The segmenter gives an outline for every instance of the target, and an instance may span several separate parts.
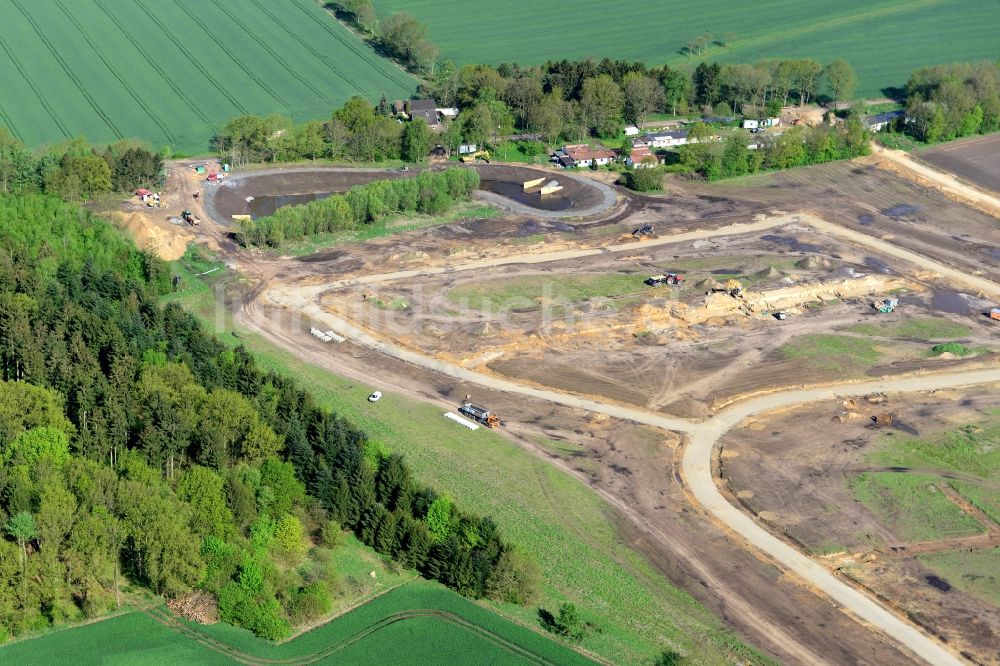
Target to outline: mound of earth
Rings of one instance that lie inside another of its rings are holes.
[[[694,286],[700,289],[708,289],[721,288],[722,285],[717,281],[713,279],[707,278],[702,280],[695,283]]]
[[[801,268],[809,270],[828,269],[832,267],[832,262],[827,258],[816,256],[810,256],[796,262],[795,266]]]
[[[769,266],[768,268],[761,271],[755,274],[756,277],[772,279],[777,278],[782,276],[783,274],[772,266]]]
[[[161,258],[169,261],[176,260],[183,256],[187,248],[188,243],[195,237],[183,231],[181,227],[173,228],[175,226],[165,222],[163,227],[146,214],[137,212],[129,213],[116,211],[109,214],[117,226],[125,231],[131,236],[138,247],[152,252]]]

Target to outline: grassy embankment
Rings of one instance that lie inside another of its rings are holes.
[[[537,606],[490,605],[498,612],[528,626],[538,626],[538,607],[554,610],[564,601],[576,603],[585,619],[597,627],[581,642],[584,648],[615,663],[648,663],[665,647],[695,656],[700,664],[723,664],[737,658],[749,663],[769,663],[765,656],[738,641],[722,623],[691,597],[674,586],[618,538],[612,509],[578,480],[531,455],[491,430],[466,431],[443,419],[439,408],[388,392],[376,405],[365,399],[374,386],[360,385],[304,362],[260,336],[240,330],[238,339],[232,335],[232,320],[216,321],[212,289],[192,289],[181,301],[212,327],[221,326],[220,337],[230,344],[243,343],[253,350],[263,366],[293,375],[323,403],[360,425],[371,437],[404,454],[418,478],[446,491],[468,509],[492,516],[510,538],[538,558],[546,582]]]

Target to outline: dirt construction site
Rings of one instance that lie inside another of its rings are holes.
[[[660,196],[631,194],[602,178],[509,166],[478,166],[486,185],[478,197],[508,210],[502,217],[467,219],[333,248],[299,258],[248,252],[233,245],[226,217],[249,198],[331,192],[363,176],[309,175],[305,184],[287,170],[209,187],[191,204],[204,223],[188,233],[216,250],[241,279],[239,322],[320,368],[454,410],[467,398],[498,413],[503,434],[586,483],[612,506],[622,540],[751,641],[784,663],[997,663],[1000,601],[963,578],[999,575],[999,515],[976,504],[998,481],[985,472],[968,482],[983,492],[957,490],[949,482],[971,473],[927,463],[897,465],[868,458],[891,437],[918,437],[969,421],[997,419],[1000,323],[988,315],[1000,302],[1000,193],[977,190],[975,200],[904,162],[880,155],[713,185],[671,179]],[[922,470],[943,498],[972,522],[954,518],[965,530],[942,535],[894,532],[893,515],[883,510],[896,486],[875,486],[892,467]],[[516,191],[528,177],[565,180],[567,205],[546,207]],[[170,178],[188,178],[187,165],[174,165]],[[309,330],[336,334],[325,343]],[[964,549],[976,557],[943,557]]]

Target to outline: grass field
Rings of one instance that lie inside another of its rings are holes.
[[[121,138],[141,138],[157,148],[166,144],[187,152],[207,152],[210,138],[228,119],[246,113],[280,113],[296,119],[323,118],[354,94],[376,101],[383,92],[391,99],[413,93],[416,81],[366,46],[312,0],[244,0],[237,4],[220,0],[96,0],[84,3],[67,0],[0,0],[0,81],[4,81],[0,105],[0,123],[30,146],[82,135],[92,142],[109,142]]]
[[[942,318],[924,317],[916,317],[890,323],[868,324],[859,324],[851,327],[847,330],[865,335],[904,339],[934,340],[943,339],[959,338],[969,335],[970,331],[969,327]]]
[[[209,626],[196,625],[167,615],[162,607],[146,612],[134,612],[85,626],[63,630],[0,648],[0,661],[24,666],[72,663],[83,666],[90,664],[134,664],[138,665],[262,663],[273,659],[285,664],[311,663],[344,666],[371,664],[463,664],[478,665],[553,664],[580,665],[594,663],[573,650],[537,632],[518,626],[434,583],[418,580],[404,585],[290,641],[278,645],[259,639],[243,630],[222,623]]]
[[[934,484],[938,482],[937,477],[915,474],[900,474],[893,472],[864,473],[853,480],[852,487],[855,497],[875,513],[886,525],[890,525],[901,537],[913,541],[924,541],[982,533],[984,529],[980,523],[963,511],[944,495]]]
[[[996,606],[1000,606],[1000,547],[974,550],[970,552],[964,550],[923,555],[919,557],[920,561],[953,586]]]
[[[322,402],[362,427],[370,438],[386,443],[391,450],[403,453],[418,479],[447,491],[461,506],[493,517],[511,540],[535,555],[542,567],[545,583],[539,605],[552,611],[565,601],[576,603],[584,618],[599,627],[582,641],[582,647],[615,663],[648,663],[666,647],[696,656],[699,664],[729,664],[736,660],[751,664],[772,663],[755,649],[741,644],[723,624],[690,596],[673,585],[619,538],[608,505],[579,481],[520,449],[517,445],[486,428],[470,433],[441,418],[441,409],[385,391],[377,406],[365,400],[374,387],[358,384],[305,363],[257,335],[242,330],[238,339],[225,332],[220,337],[231,344],[241,342],[254,351],[261,365],[292,375]],[[193,290],[184,303],[210,326],[215,324],[211,290]],[[500,605],[496,610],[532,627],[538,624],[537,606]]]
[[[810,57],[825,63],[842,56],[850,61],[858,73],[857,95],[880,97],[885,86],[903,87],[912,69],[923,65],[1000,57],[995,36],[1000,27],[1000,14],[973,0],[876,0],[859,4],[825,0],[803,3],[790,0],[761,0],[743,3],[720,0],[685,3],[640,0],[629,4],[625,12],[619,4],[594,0],[572,3],[563,2],[539,3],[528,0],[511,0],[501,3],[482,3],[471,0],[375,0],[379,14],[406,11],[428,24],[430,39],[441,48],[443,56],[462,64],[473,62],[538,64],[548,59],[616,58],[694,67],[699,61],[752,62],[765,58]],[[690,40],[707,31],[718,40],[730,31],[736,35],[729,49],[714,44],[705,55],[690,59],[679,52]]]
[[[613,297],[650,290],[639,276],[631,275],[611,274],[601,275],[560,276],[556,277],[541,275],[466,284],[449,291],[447,296],[452,302],[476,310],[504,310],[512,308],[535,308],[544,304],[579,303],[589,299]]]
[[[841,370],[847,373],[856,373],[867,369],[878,362],[882,354],[876,349],[871,341],[853,337],[824,334],[809,334],[797,338],[779,348],[781,355],[789,359],[802,359],[811,366],[820,370]]]

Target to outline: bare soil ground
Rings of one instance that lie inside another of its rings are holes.
[[[720,471],[724,484],[736,500],[771,529],[811,552],[889,601],[922,626],[939,635],[978,663],[995,663],[1000,657],[1000,610],[980,597],[960,590],[956,583],[918,557],[925,553],[974,551],[1000,545],[1000,527],[950,489],[948,481],[967,480],[965,474],[928,465],[917,467],[871,464],[866,458],[885,438],[916,436],[953,429],[981,419],[1000,404],[1000,385],[975,389],[943,391],[907,398],[892,395],[886,403],[870,404],[860,399],[818,404],[756,419],[726,436],[722,441]],[[901,535],[898,524],[885,521],[856,499],[849,486],[863,473],[917,474],[938,479],[936,487],[983,525],[982,534],[913,544]],[[895,416],[892,428],[875,428],[870,417],[889,411]],[[971,481],[991,487],[991,482],[969,477]],[[985,579],[980,585],[996,585]]]
[[[919,153],[919,159],[935,167],[952,173],[984,189],[1000,194],[1000,133],[986,136],[972,137],[939,145]]]
[[[355,313],[364,325],[404,345],[490,372],[686,416],[700,417],[741,394],[781,386],[855,376],[891,374],[970,362],[925,357],[931,340],[919,334],[904,337],[850,331],[857,324],[888,325],[926,317],[966,327],[959,338],[972,346],[996,347],[996,328],[980,314],[987,301],[923,270],[795,225],[765,234],[746,234],[577,259],[549,265],[502,265],[478,273],[420,277],[375,287],[351,287],[324,297],[324,306]],[[317,284],[335,279],[423,266],[442,266],[530,252],[605,246],[628,237],[635,227],[652,222],[660,238],[696,229],[711,229],[785,211],[809,211],[873,237],[882,238],[972,274],[995,275],[1000,265],[1000,230],[995,219],[865,161],[817,166],[717,185],[671,181],[664,196],[639,196],[616,190],[623,204],[602,218],[559,221],[528,214],[462,222],[396,235],[299,259],[265,258],[231,250],[227,260],[258,283],[244,294],[244,323],[312,363],[367,383],[377,376],[380,385],[451,409],[468,395],[501,413],[507,433],[528,449],[578,476],[609,501],[622,534],[659,569],[769,653],[787,662],[911,664],[911,657],[757,557],[694,508],[675,469],[676,436],[573,409],[463,383],[355,344],[326,345],[308,336],[309,320],[255,298],[267,287]],[[907,283],[900,312],[876,317],[869,306],[873,292],[797,304],[790,319],[780,322],[759,312],[731,312],[696,323],[640,331],[634,324],[644,304],[659,313],[681,302],[698,308],[706,287],[693,284],[736,275],[762,294],[800,284],[855,279],[859,273]],[[688,276],[690,288],[668,297],[645,288],[596,301],[555,304],[595,331],[559,330],[557,317],[543,318],[538,307],[511,308],[504,322],[454,303],[447,293],[475,279],[497,282],[541,274],[557,281],[570,275],[621,276],[639,281],[648,274],[676,269]],[[847,340],[841,346],[790,356],[787,346],[831,334]],[[910,596],[899,603],[937,627],[931,599]],[[867,346],[878,352],[844,367],[827,362],[829,356]],[[988,633],[972,633],[960,640],[981,656]],[[858,517],[840,521],[848,535],[876,526]],[[197,231],[226,250],[223,227]],[[892,578],[881,579],[902,598],[913,588]],[[942,633],[959,632],[942,617]],[[803,503],[802,525],[809,510],[821,508]]]

